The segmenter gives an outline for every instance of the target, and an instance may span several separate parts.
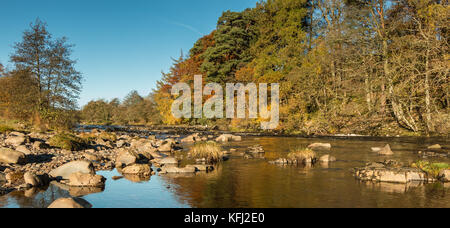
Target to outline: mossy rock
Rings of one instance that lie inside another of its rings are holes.
[[[78,151],[86,148],[87,146],[87,141],[72,134],[66,133],[62,133],[54,136],[48,141],[51,146],[67,150],[76,151]]]
[[[0,133],[5,134],[11,132],[16,130],[8,126],[4,125],[0,125]]]

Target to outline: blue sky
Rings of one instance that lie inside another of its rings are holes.
[[[75,44],[73,58],[78,60],[77,69],[84,74],[83,90],[79,104],[85,105],[89,100],[102,98],[109,99],[117,97],[122,98],[133,89],[146,96],[155,87],[155,83],[161,76],[161,71],[167,71],[172,63],[171,57],[178,58],[182,49],[186,54],[197,39],[209,33],[215,28],[218,17],[226,10],[239,11],[255,5],[258,0],[166,0],[162,1],[150,0],[81,0],[74,1],[62,0],[28,0],[14,1],[10,0],[2,2],[0,9],[0,63],[10,68],[9,57],[13,50],[13,44],[21,40],[23,31],[38,17],[47,23],[49,31],[56,37],[65,36],[69,38],[69,42]]]

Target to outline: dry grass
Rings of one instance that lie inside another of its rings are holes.
[[[316,154],[313,150],[309,149],[298,148],[293,150],[288,154],[287,159],[294,163],[305,163],[305,161],[309,161],[313,162],[314,161],[317,159],[317,155]]]
[[[215,163],[219,162],[223,160],[223,154],[222,149],[220,145],[214,142],[199,142],[201,143],[197,143],[191,148],[190,153],[190,155],[195,159],[205,159],[209,163]]]

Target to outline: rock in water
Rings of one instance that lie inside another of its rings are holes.
[[[319,161],[323,163],[335,162],[336,160],[336,158],[330,155],[325,155],[321,157],[320,157]]]
[[[49,173],[52,177],[56,178],[69,179],[69,178],[71,174],[79,172],[87,174],[95,174],[95,171],[92,163],[91,162],[83,161],[74,161],[68,163],[53,170]]]
[[[22,164],[26,163],[26,157],[24,153],[20,152],[7,148],[0,148],[0,160],[1,162],[17,164]]]
[[[60,198],[52,203],[48,208],[56,208],[54,209],[61,208],[79,208],[77,209],[86,208],[92,208],[92,206],[90,203],[83,199],[79,198]]]
[[[430,146],[427,148],[431,150],[436,149],[438,150],[442,149],[441,145],[437,144]]]
[[[238,141],[242,141],[242,137],[240,136],[236,136],[229,134],[224,134],[220,135],[217,139],[216,137],[216,142],[223,142]]]
[[[150,166],[151,165],[141,164],[133,164],[133,165],[125,167],[122,171],[123,174],[135,175],[150,176],[151,176],[152,170]]]
[[[106,179],[102,176],[100,175],[88,174],[77,172],[77,173],[70,174],[68,186],[79,187],[101,187],[105,185],[105,183]]]
[[[378,150],[378,154],[383,155],[392,155],[394,154],[390,147],[389,143],[388,145],[387,145],[379,151]]]
[[[332,146],[330,145],[332,144],[326,143],[315,143],[308,146],[309,149],[318,150],[330,150]]]

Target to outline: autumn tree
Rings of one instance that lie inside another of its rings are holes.
[[[71,59],[72,49],[73,45],[67,43],[67,38],[53,39],[51,34],[48,32],[46,24],[38,19],[24,32],[22,41],[14,44],[14,52],[11,56],[11,62],[14,63],[16,69],[29,72],[36,85],[36,97],[38,101],[35,106],[30,107],[43,118],[52,121],[62,117],[58,115],[65,111],[69,111],[74,110],[77,106],[77,100],[81,90],[82,76],[75,68],[76,61]]]

